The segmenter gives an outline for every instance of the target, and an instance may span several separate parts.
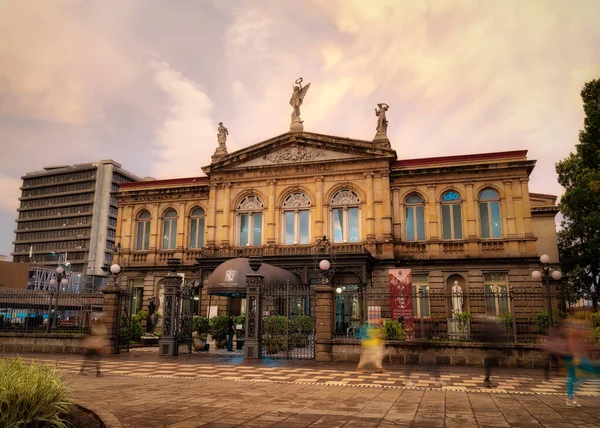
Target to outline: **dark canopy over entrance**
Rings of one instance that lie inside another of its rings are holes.
[[[206,290],[209,295],[213,295],[239,297],[245,297],[246,293],[246,275],[253,272],[249,265],[249,258],[234,258],[226,261],[219,265],[206,280]],[[299,276],[287,270],[263,263],[257,273],[264,275],[264,286],[280,284],[285,284],[288,280],[290,285],[295,286],[302,285],[302,281]]]

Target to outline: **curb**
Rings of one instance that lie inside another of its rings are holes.
[[[101,420],[104,424],[106,428],[123,428],[123,426],[119,420],[109,411],[92,404],[80,402],[79,400],[72,400],[73,403],[77,405],[87,409],[95,413]]]

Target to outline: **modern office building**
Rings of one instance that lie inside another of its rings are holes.
[[[16,234],[13,256],[14,262],[27,262],[50,267],[60,263],[65,264],[70,268],[72,281],[89,281],[94,282],[94,278],[105,276],[102,267],[110,261],[115,243],[117,215],[117,201],[111,193],[118,191],[120,184],[140,181],[141,179],[122,169],[120,164],[112,160],[103,160],[98,162],[44,167],[42,171],[31,172],[22,177],[23,182],[18,213]]]

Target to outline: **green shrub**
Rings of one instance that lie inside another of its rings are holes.
[[[600,311],[599,311],[592,314],[592,323],[594,328],[599,327],[600,327]]]
[[[207,334],[208,334],[210,330],[210,326],[209,319],[204,316],[194,316],[192,324],[192,331],[197,332],[199,336],[205,338]]]
[[[310,335],[314,329],[314,325],[312,317],[305,315],[298,315],[290,320],[289,333],[289,341],[290,347],[305,348],[308,344]]]
[[[3,358],[0,362],[0,427],[53,427],[62,428],[66,426],[61,417],[72,410],[73,406],[68,397],[69,390],[62,381],[62,373],[53,366],[45,365],[35,361],[29,364],[24,363],[20,358]]]
[[[267,354],[275,354],[280,351],[285,349],[286,344],[285,339],[287,324],[288,320],[285,316],[273,315],[264,318],[263,323],[263,346]]]
[[[137,317],[138,316],[134,316],[131,321],[130,336],[130,340],[134,342],[138,342],[142,339],[141,338],[144,333],[140,321]]]
[[[513,320],[512,313],[505,313],[500,315],[500,324],[504,327],[504,331],[507,333],[512,333],[513,331]]]
[[[458,330],[463,334],[467,333],[470,319],[471,319],[471,313],[469,312],[464,311],[462,312],[458,311],[456,312],[455,313],[455,317],[457,325]]]
[[[137,317],[140,322],[148,319],[148,314],[146,311],[142,310],[141,310],[134,316]]]
[[[209,322],[209,329],[211,336],[215,342],[218,348],[223,348],[226,346],[227,330],[228,316],[223,315],[212,317]]]
[[[538,328],[538,333],[543,335],[547,334],[549,325],[548,315],[548,311],[541,311],[536,314],[535,319],[536,324]]]
[[[236,337],[239,338],[244,338],[245,336],[245,323],[246,319],[245,315],[241,315],[233,317],[234,327],[235,329],[236,327]],[[241,330],[237,330],[236,326],[241,324],[242,328]]]
[[[385,340],[405,340],[406,336],[401,324],[396,320],[386,320],[384,327]]]

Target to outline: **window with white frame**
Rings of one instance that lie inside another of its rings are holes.
[[[448,191],[443,194],[441,203],[442,215],[442,235],[443,239],[462,239],[461,201],[460,195],[454,191]]]
[[[283,240],[285,245],[310,244],[309,216],[310,200],[304,193],[296,192],[291,194],[284,200],[282,208],[283,216]]]
[[[500,198],[498,192],[492,189],[485,189],[480,193],[479,200],[480,227],[481,233],[481,238],[498,238],[502,236],[500,210]]]
[[[360,199],[354,191],[348,189],[344,189],[337,192],[333,197],[331,201],[331,221],[333,242],[337,243],[350,242],[358,242],[360,235]]]
[[[178,215],[176,211],[170,208],[164,215],[163,224],[163,234],[162,249],[171,250],[176,248],[177,226],[177,219]]]
[[[426,318],[431,316],[430,309],[429,287],[427,275],[412,275],[413,306],[413,316],[416,318]]]
[[[425,240],[425,230],[424,209],[425,201],[419,194],[412,194],[406,199],[405,208],[406,219],[405,224],[406,240],[409,241]]]
[[[484,276],[484,289],[486,304],[486,314],[493,316],[499,316],[510,312],[509,295],[509,287],[507,273],[486,273]]]
[[[264,204],[257,196],[251,195],[243,198],[238,205],[236,211],[237,219],[238,241],[240,246],[260,246],[262,243],[262,224]]]
[[[136,250],[148,250],[149,248],[150,231],[151,223],[151,213],[145,210],[138,215],[137,222],[137,229]]]
[[[205,211],[201,208],[195,208],[191,213],[190,217],[189,236],[189,249],[195,249],[202,248],[204,244],[204,235],[205,215]]]

